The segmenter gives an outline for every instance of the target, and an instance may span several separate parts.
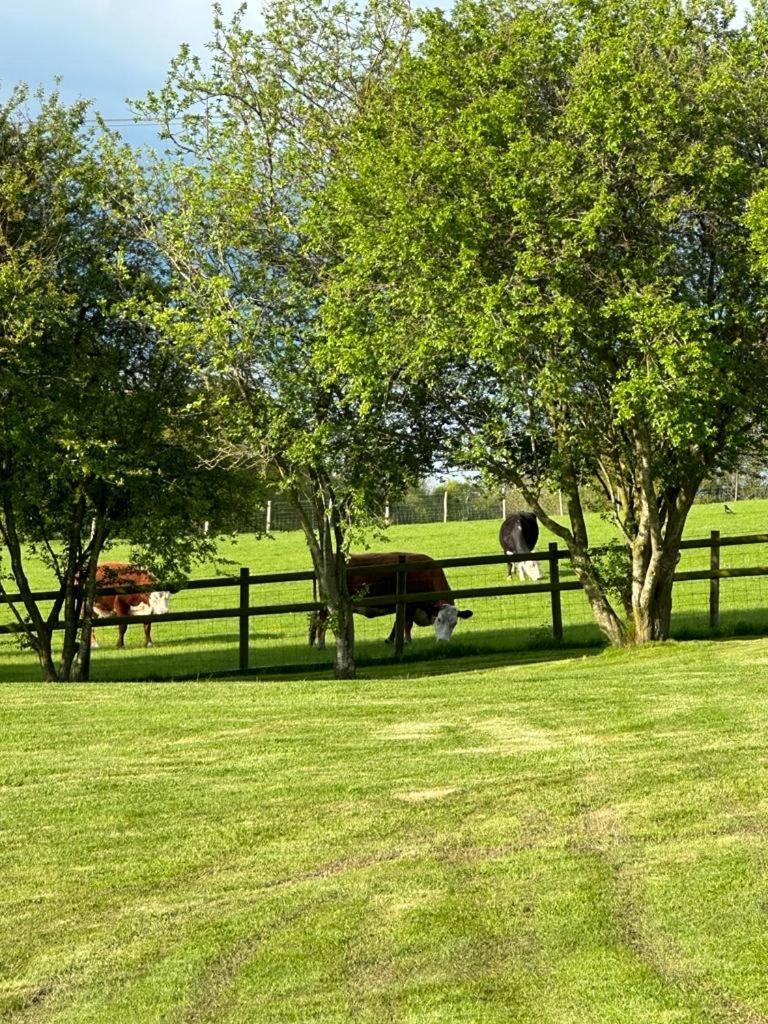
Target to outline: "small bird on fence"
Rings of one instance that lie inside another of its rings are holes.
[[[724,509],[725,513],[730,514],[736,514],[734,510],[726,503],[725,505],[724,503]]]

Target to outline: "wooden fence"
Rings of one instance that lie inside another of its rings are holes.
[[[560,581],[559,563],[571,556],[554,542],[549,544],[547,550],[533,552],[536,561],[549,563],[549,582],[450,589],[446,591],[407,593],[407,572],[426,565],[437,566],[445,569],[528,561],[531,554],[466,556],[432,560],[426,563],[403,560],[386,566],[355,567],[355,575],[397,575],[393,596],[355,598],[355,605],[377,606],[394,604],[397,608],[394,653],[400,657],[404,645],[405,605],[430,600],[451,600],[473,597],[519,596],[550,593],[553,638],[558,642],[563,640],[562,592],[583,589],[579,580]],[[262,616],[320,611],[324,606],[316,601],[266,605],[250,605],[250,587],[262,585],[315,580],[313,571],[298,571],[275,574],[253,574],[244,566],[238,576],[191,580],[179,586],[156,584],[138,587],[122,586],[99,588],[99,595],[220,588],[238,588],[238,606],[182,612],[97,618],[92,619],[93,628],[147,622],[194,621],[230,618],[239,621],[239,669],[246,672],[249,667],[249,635],[251,618]],[[710,549],[709,569],[676,572],[674,582],[709,580],[709,624],[714,629],[719,625],[720,579],[768,576],[768,566],[722,569],[720,565],[720,550],[724,547],[768,543],[768,533],[734,537],[721,537],[719,531],[712,531],[709,538],[683,540],[681,550]],[[0,595],[0,604],[22,604],[20,594]],[[25,632],[24,626],[16,623],[0,627],[0,634]],[[57,590],[32,594],[37,601],[55,600],[58,596]],[[57,623],[51,628],[64,629],[63,624]]]

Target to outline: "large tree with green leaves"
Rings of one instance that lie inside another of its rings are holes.
[[[714,0],[614,0],[598,4],[550,0],[533,5],[516,0],[464,1],[448,16],[435,11],[422,18],[423,41],[416,52],[404,54],[397,76],[369,100],[318,217],[343,235],[346,259],[338,265],[325,317],[335,365],[357,376],[361,394],[375,394],[384,365],[416,380],[455,372],[463,379],[453,407],[456,457],[520,488],[539,518],[566,544],[601,629],[616,644],[668,636],[673,576],[686,517],[702,478],[739,458],[761,434],[768,398],[768,295],[755,270],[745,212],[766,177],[768,162],[768,71],[765,61],[766,8],[761,3],[739,28],[731,8]],[[586,482],[598,482],[627,552],[619,577],[591,550],[581,493]],[[561,489],[569,503],[567,525],[547,514],[538,497],[546,487]]]
[[[411,26],[408,5],[392,0],[361,5],[349,0],[328,5],[317,0],[275,0],[265,8],[263,32],[248,29],[243,10],[227,22],[216,7],[215,29],[205,62],[184,48],[172,65],[164,88],[138,106],[143,114],[160,121],[176,159],[157,162],[147,209],[148,234],[169,267],[169,301],[155,306],[154,322],[194,367],[209,433],[221,463],[251,468],[299,510],[323,601],[328,605],[336,638],[336,672],[341,677],[354,675],[354,629],[344,561],[351,543],[380,516],[388,494],[428,466],[440,422],[428,412],[435,403],[429,382],[404,382],[387,368],[374,399],[364,402],[352,395],[343,376],[317,356],[327,344],[320,317],[330,269],[340,258],[334,234],[312,234],[306,216],[324,188],[348,126],[373,88],[387,79],[408,42]]]
[[[89,621],[97,562],[105,545],[116,536],[135,544],[136,556],[162,574],[188,571],[194,556],[212,550],[213,536],[202,534],[205,519],[219,527],[241,499],[222,474],[205,470],[188,368],[154,331],[129,314],[132,306],[164,294],[163,271],[151,250],[136,241],[132,224],[117,213],[130,203],[130,161],[108,139],[100,146],[86,123],[87,105],[64,106],[56,95],[31,98],[20,86],[0,109],[0,554],[5,563],[0,594],[17,588],[22,600],[12,605],[18,632],[37,653],[46,680],[87,676],[90,645]],[[30,561],[42,556],[56,581],[52,602],[36,600],[29,578]]]

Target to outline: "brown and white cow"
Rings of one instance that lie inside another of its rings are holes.
[[[367,618],[373,618],[395,614],[396,574],[391,571],[379,574],[355,572],[362,568],[391,566],[398,563],[402,553],[406,562],[426,563],[406,571],[406,593],[451,592],[444,571],[429,556],[417,553],[386,552],[351,554],[347,562],[347,582],[353,601],[353,611]],[[410,642],[413,623],[423,627],[433,625],[437,641],[446,641],[450,639],[459,619],[469,619],[474,613],[470,610],[458,610],[451,599],[429,599],[405,605],[405,641]],[[327,613],[321,613],[314,618],[310,633],[310,643],[324,646]],[[355,603],[355,597],[391,597],[393,602],[372,606]],[[394,624],[386,642],[391,644],[396,637]]]
[[[99,617],[157,614],[168,613],[171,595],[171,591],[152,591],[134,594],[101,595],[97,597],[94,606],[94,613]],[[98,565],[96,573],[96,587],[107,588],[122,586],[146,586],[155,583],[156,579],[148,572],[133,564],[118,562],[109,562]],[[152,622],[143,623],[145,636],[145,647],[152,647],[151,630]],[[127,624],[118,624],[118,648],[123,648]],[[93,632],[92,637],[92,646],[98,646]]]

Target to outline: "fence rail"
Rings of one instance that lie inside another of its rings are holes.
[[[578,580],[560,580],[559,563],[571,555],[552,541],[546,551],[533,552],[536,561],[549,563],[549,582],[461,587],[440,591],[407,592],[408,572],[429,567],[450,568],[515,563],[531,560],[531,553],[508,556],[504,554],[469,556],[406,562],[403,555],[398,562],[385,565],[355,566],[355,575],[395,575],[395,584],[392,595],[354,597],[355,606],[373,607],[394,605],[396,613],[395,654],[402,654],[405,628],[405,608],[410,604],[453,599],[549,594],[553,638],[559,642],[563,637],[561,593],[584,589]],[[99,617],[92,620],[92,628],[139,623],[199,621],[230,618],[238,620],[239,650],[239,668],[245,672],[249,666],[249,633],[251,618],[271,615],[318,612],[325,606],[317,600],[277,604],[251,605],[250,587],[287,582],[315,581],[315,573],[306,570],[272,574],[253,574],[244,566],[237,576],[192,580],[179,584],[104,587],[97,590],[97,596],[146,593],[155,590],[181,591],[214,588],[239,588],[238,603],[229,607],[140,615]],[[675,572],[674,582],[709,580],[709,623],[713,629],[719,625],[720,579],[768,576],[768,566],[720,568],[720,549],[725,547],[768,543],[768,533],[722,538],[718,531],[712,531],[709,537],[686,540],[681,543],[682,550],[709,549],[710,568]],[[29,625],[14,623],[0,627],[0,634],[24,633]],[[37,601],[56,600],[58,591],[36,591],[31,596]],[[0,595],[0,604],[24,604],[19,593]],[[58,621],[51,628],[59,631],[65,627]],[[593,548],[597,553],[611,548]]]

